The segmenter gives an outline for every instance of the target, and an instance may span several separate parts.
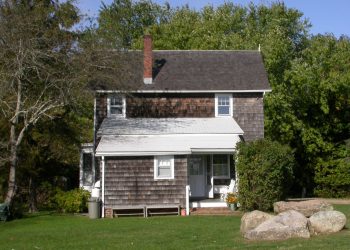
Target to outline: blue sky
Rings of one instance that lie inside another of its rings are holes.
[[[296,8],[304,13],[304,17],[309,19],[312,24],[311,33],[316,34],[332,33],[338,37],[343,34],[350,36],[350,0],[284,0],[285,4],[289,7]],[[180,6],[188,3],[191,8],[201,9],[204,6],[208,4],[216,6],[229,1],[221,0],[211,0],[213,1],[205,0],[168,0],[171,6]],[[100,5],[102,1],[98,0],[77,0],[78,5],[83,14],[97,16]],[[268,0],[235,0],[234,3],[243,5],[244,6],[252,2],[256,4],[268,4],[272,2]],[[155,0],[153,1],[162,4],[166,1],[163,0]],[[104,0],[103,2],[107,4],[111,3],[114,0]]]

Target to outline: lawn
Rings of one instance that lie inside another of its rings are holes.
[[[239,234],[240,216],[203,216],[177,217],[171,216],[147,218],[123,218],[96,220],[91,220],[83,216],[48,214],[41,214],[0,224],[0,249],[88,249],[349,249],[350,243],[350,229],[346,229],[341,232],[332,235],[313,237],[309,239],[295,239],[277,242],[250,242],[243,239]],[[336,205],[336,209],[346,213],[348,220],[346,228],[350,228],[350,205]]]

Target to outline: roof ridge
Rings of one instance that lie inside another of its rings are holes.
[[[198,49],[195,49],[191,50],[153,50],[153,52],[257,52],[261,53],[257,50],[204,50]]]
[[[175,50],[177,49],[171,50],[158,50],[154,49],[151,51],[156,52],[256,52],[260,53],[260,51],[258,50],[205,50],[200,49],[184,50]],[[128,50],[124,52],[141,52],[144,50]]]

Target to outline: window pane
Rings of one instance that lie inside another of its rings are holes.
[[[122,114],[122,107],[110,107],[110,114],[117,115]]]
[[[229,97],[227,96],[219,96],[218,99],[218,104],[221,105],[229,105]]]
[[[170,166],[168,167],[159,166],[158,169],[158,177],[171,177],[171,170]]]
[[[92,154],[90,153],[84,153],[83,156],[83,185],[92,185],[93,183],[92,176],[93,178],[92,167]]]
[[[203,168],[202,157],[194,156],[190,156],[188,162],[189,167],[190,175],[202,175],[203,173]]]
[[[213,155],[213,172],[214,176],[229,176],[228,160],[227,155]]]
[[[113,96],[115,97],[111,97],[110,100],[110,104],[113,105],[123,105],[122,97],[118,96]]]
[[[230,107],[228,106],[218,106],[218,114],[221,115],[229,115],[230,113]]]
[[[169,160],[159,160],[159,166],[170,167],[171,165],[171,161]]]

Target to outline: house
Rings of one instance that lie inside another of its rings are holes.
[[[191,206],[206,206],[201,200],[218,198],[237,177],[235,171],[235,164],[232,156],[235,151],[236,143],[242,140],[249,141],[264,137],[264,118],[263,99],[265,93],[271,91],[260,51],[173,51],[152,51],[152,38],[145,35],[143,57],[142,51],[129,53],[139,53],[139,57],[143,58],[135,73],[135,79],[129,82],[130,90],[126,92],[110,89],[96,91],[95,108],[95,139],[93,144],[84,145],[81,161],[81,185],[89,189],[96,180],[101,180],[101,195],[103,203],[103,216],[111,216],[114,210],[123,209],[176,206],[187,208],[187,214]],[[222,206],[224,202],[207,203],[208,206]]]

